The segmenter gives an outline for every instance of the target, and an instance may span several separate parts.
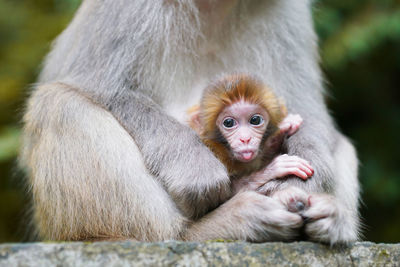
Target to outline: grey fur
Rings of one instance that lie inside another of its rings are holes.
[[[41,237],[51,239],[131,238],[143,240],[227,238],[263,241],[273,239],[292,239],[301,223],[275,199],[247,192],[238,195],[187,228],[188,220],[200,218],[230,197],[229,180],[223,167],[201,143],[192,130],[182,124],[185,109],[198,101],[205,84],[214,77],[227,72],[248,72],[259,76],[285,100],[290,113],[299,113],[305,120],[301,130],[289,139],[288,152],[309,160],[314,168],[316,175],[305,183],[296,178],[267,184],[264,191],[274,191],[292,186],[299,187],[310,193],[327,193],[335,197],[332,205],[339,208],[340,217],[331,218],[334,225],[333,233],[320,233],[321,226],[309,226],[311,239],[334,242],[354,240],[357,236],[358,223],[357,208],[358,203],[357,160],[353,148],[336,129],[324,103],[322,80],[318,64],[317,41],[312,25],[309,2],[305,0],[176,0],[85,0],[68,28],[59,36],[46,60],[37,87],[30,98],[25,118],[24,145],[21,161],[28,170],[34,201],[35,218]],[[263,214],[261,207],[275,207],[279,212]],[[248,201],[247,207],[237,208],[240,199]],[[232,220],[232,228],[222,225],[224,220]],[[350,184],[345,193],[339,190],[344,184]],[[245,224],[234,223],[238,217],[244,218]]]

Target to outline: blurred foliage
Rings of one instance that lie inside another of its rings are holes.
[[[320,37],[322,63],[328,82],[328,87],[332,97],[328,98],[328,104],[341,129],[351,138],[357,148],[360,161],[360,179],[363,191],[362,195],[363,203],[361,209],[364,225],[364,239],[382,242],[400,242],[400,163],[399,159],[400,143],[396,138],[400,129],[400,0],[322,0],[316,2],[314,15],[317,31]]]
[[[0,162],[2,162],[17,156],[18,149],[20,141],[20,132],[19,128],[8,126],[9,127],[4,127],[0,133]]]
[[[314,15],[317,31],[320,37],[322,64],[327,80],[327,86],[330,92],[328,104],[342,131],[353,140],[359,153],[360,163],[360,179],[363,188],[361,212],[365,226],[364,239],[379,242],[400,242],[400,172],[399,159],[400,143],[396,137],[400,130],[400,0],[314,0]],[[30,85],[34,83],[40,69],[40,63],[49,49],[51,41],[65,28],[81,0],[0,0],[0,242],[23,240],[26,227],[23,212],[27,207],[27,201],[21,182],[23,178],[22,174],[16,171],[15,161],[19,143],[21,113]]]

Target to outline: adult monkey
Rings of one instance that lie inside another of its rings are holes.
[[[262,1],[214,0],[85,0],[70,25],[58,38],[46,61],[37,86],[29,100],[25,116],[24,145],[21,160],[27,169],[34,202],[34,217],[41,238],[59,240],[111,239],[128,238],[150,241],[170,239],[201,240],[214,238],[244,239],[253,241],[286,240],[293,239],[304,222],[302,216],[286,211],[289,197],[310,201],[311,205],[305,214],[310,220],[305,226],[305,232],[311,239],[334,243],[356,240],[358,220],[357,211],[358,200],[357,161],[353,147],[336,129],[323,101],[322,79],[318,64],[317,44],[307,0],[266,0]],[[289,152],[310,161],[315,171],[314,177],[305,182],[295,178],[267,183],[264,192],[277,192],[271,198],[254,192],[241,192],[230,199],[229,179],[223,167],[190,129],[179,122],[186,109],[198,102],[206,82],[221,72],[246,71],[268,79],[268,83],[286,102],[289,112],[301,114],[305,124],[289,141]]]

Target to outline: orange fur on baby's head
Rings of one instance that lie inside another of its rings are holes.
[[[228,75],[210,84],[205,90],[199,106],[192,107],[188,112],[190,114],[199,113],[196,125],[191,122],[190,125],[202,136],[216,132],[216,122],[218,115],[222,112],[224,108],[242,100],[250,103],[257,104],[264,108],[270,116],[269,123],[273,125],[278,125],[286,115],[287,111],[285,106],[280,99],[278,99],[271,89],[258,79],[250,75],[244,74],[231,74],[233,75]],[[198,123],[201,127],[200,131],[196,130],[199,126]]]

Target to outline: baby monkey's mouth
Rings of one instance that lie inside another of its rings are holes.
[[[256,150],[249,149],[245,149],[247,150],[238,151],[235,156],[237,160],[241,161],[242,162],[249,162],[253,160],[256,156]]]

